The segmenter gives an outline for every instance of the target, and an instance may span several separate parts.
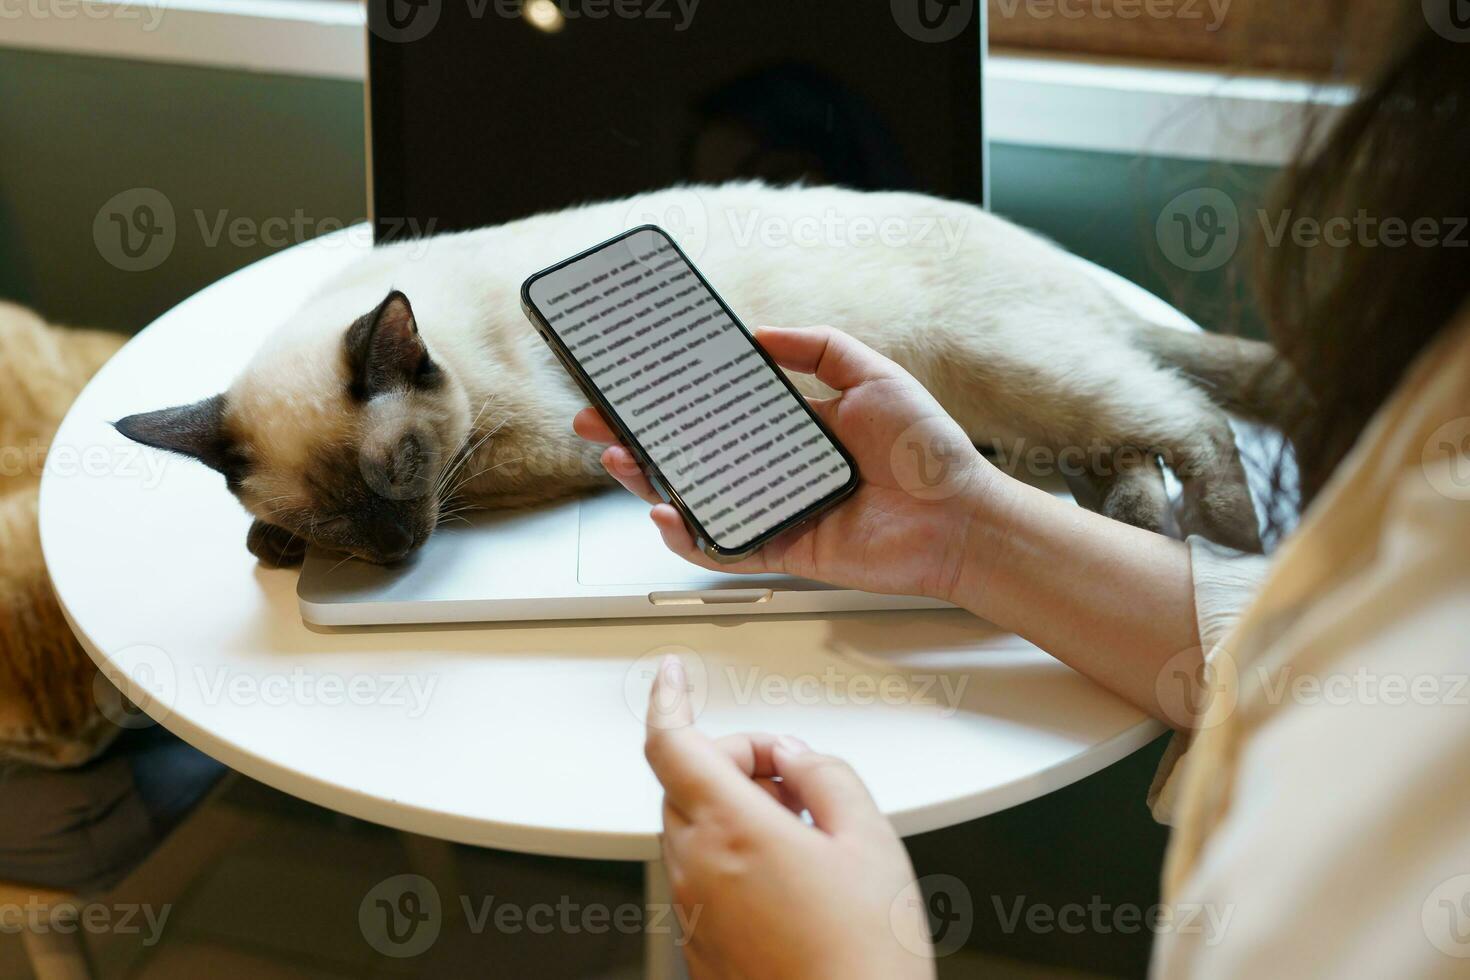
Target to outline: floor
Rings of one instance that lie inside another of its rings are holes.
[[[641,869],[637,865],[546,859],[446,845],[341,817],[284,796],[245,779],[232,780],[139,871],[113,894],[99,898],[120,928],[87,935],[97,980],[330,980],[365,978],[521,977],[632,980],[641,974],[642,937],[635,929],[614,927],[586,910],[600,910],[615,923],[619,907],[641,906]],[[441,931],[424,952],[401,959],[374,949],[366,897],[379,882],[407,872],[426,875],[442,897]],[[1097,975],[990,956],[966,948],[939,961],[942,980],[985,976],[1023,980],[1083,980]],[[32,980],[18,935],[0,935],[0,979]],[[497,927],[496,918],[506,903],[525,914],[543,903],[542,918]],[[570,930],[545,928],[551,914],[587,925]],[[125,911],[143,904],[161,926],[153,928],[139,912],[124,926]]]

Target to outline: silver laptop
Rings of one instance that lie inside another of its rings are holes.
[[[982,122],[983,9],[927,27],[884,4],[860,4],[837,19],[822,5],[788,5],[778,10],[719,0],[674,31],[667,19],[577,20],[550,40],[522,17],[483,17],[448,4],[432,11],[436,25],[387,23],[377,5],[370,5],[368,98],[370,206],[377,241],[488,225],[597,198],[611,198],[679,183],[749,178],[921,190],[984,204],[986,167]],[[612,617],[740,615],[934,607],[934,600],[872,595],[779,576],[738,576],[704,571],[667,553],[640,500],[620,491],[531,510],[486,512],[469,525],[445,525],[402,566],[379,567],[318,552],[309,553],[297,587],[305,620],[327,626]],[[462,98],[485,92],[515,92],[515,98]]]
[[[739,615],[787,613],[814,614],[854,610],[938,608],[947,604],[917,597],[878,595],[777,575],[750,576],[711,572],[689,564],[668,551],[648,516],[648,504],[620,489],[536,509],[485,512],[468,525],[456,522],[442,527],[408,561],[396,566],[378,566],[313,549],[308,555],[297,586],[302,618],[315,625],[334,626],[586,618]]]

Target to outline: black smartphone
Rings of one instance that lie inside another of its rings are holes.
[[[856,464],[799,393],[668,234],[656,226],[644,224],[528,277],[522,288],[522,305],[534,326],[644,468],[658,493],[681,512],[705,553],[720,561],[734,561],[753,553],[774,536],[812,518],[851,494],[859,484]]]

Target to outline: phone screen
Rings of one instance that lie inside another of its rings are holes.
[[[741,553],[842,496],[856,484],[856,473],[849,459],[800,396],[668,236],[660,229],[645,225],[528,279],[522,297],[572,362],[569,367],[663,483],[701,535],[723,553]]]

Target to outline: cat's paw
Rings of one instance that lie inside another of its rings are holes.
[[[270,567],[295,567],[303,561],[308,544],[303,538],[281,528],[256,519],[252,524],[247,534],[247,549],[262,563]]]

